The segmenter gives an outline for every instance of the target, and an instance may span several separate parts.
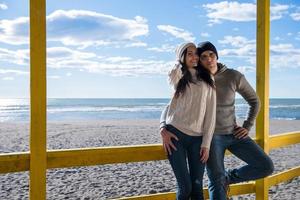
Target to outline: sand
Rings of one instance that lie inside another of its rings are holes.
[[[47,170],[47,199],[55,200],[62,199],[90,200],[95,199],[111,199],[120,197],[171,191],[175,191],[176,185],[175,179],[168,162],[164,161],[157,161],[97,166],[74,168]],[[48,132],[47,143],[48,149],[56,149],[128,145],[161,143],[160,136],[158,132],[158,120],[103,120],[101,121],[77,122],[50,122],[48,125]],[[0,146],[0,153],[25,151],[29,151],[29,125],[24,123],[0,123],[0,131],[1,135]],[[0,174],[0,199],[28,199],[28,172]],[[275,165],[275,173],[287,169],[300,165],[300,143],[283,148],[272,150],[270,153]],[[291,200],[300,199],[300,178],[298,177],[290,181],[274,186],[270,188],[270,199]],[[276,134],[291,131],[300,131],[300,121],[271,120],[270,129],[271,134]],[[242,165],[242,162],[233,156],[227,156],[225,162],[226,168],[230,168]],[[255,199],[255,194],[238,196],[234,199]],[[207,178],[205,174],[204,183],[207,186]],[[250,133],[253,135],[254,130]]]

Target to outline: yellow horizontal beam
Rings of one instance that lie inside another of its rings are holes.
[[[29,164],[30,156],[29,152],[18,152],[14,153],[6,153],[0,154],[0,174],[3,173],[7,173],[24,171],[28,171],[29,169]]]
[[[173,192],[168,192],[166,193],[160,193],[148,195],[135,196],[131,197],[125,197],[114,199],[117,200],[162,200],[160,199],[168,200],[172,200],[176,198],[176,194]],[[230,186],[230,196],[245,194],[254,193],[255,191],[255,182],[248,182],[250,183],[238,184],[234,184]],[[204,196],[207,200],[209,198],[208,193],[208,189],[206,188],[204,188]]]
[[[234,184],[230,185],[230,189],[229,196],[232,196],[245,194],[254,193],[255,191],[255,182],[250,182],[246,183]]]
[[[300,166],[293,168],[276,174],[269,177],[268,179],[269,187],[270,187],[277,184],[287,181],[295,177],[296,177],[300,176]]]
[[[148,195],[144,195],[129,197],[125,197],[114,199],[117,200],[162,200],[160,199],[169,200],[174,200],[176,198],[176,194],[173,192],[167,192],[165,193],[160,193]]]
[[[300,132],[298,131],[294,132],[290,132],[276,135],[270,136],[269,145],[270,149],[273,149],[282,147],[294,144],[300,143]]]
[[[165,153],[161,144],[151,144],[149,145],[121,146],[111,147],[87,148],[78,149],[58,150],[51,150],[47,151],[47,169],[54,168],[58,168],[82,166],[86,166],[108,164],[120,163],[135,162],[147,161],[162,160],[166,159]],[[29,152],[18,152],[14,153],[10,153],[0,154],[0,173],[7,173],[25,171],[29,171]],[[270,149],[272,149],[294,144],[300,143],[300,132],[291,132],[287,133],[276,135],[270,137]]]
[[[162,160],[167,159],[161,144],[153,144],[151,145],[146,145],[124,146],[109,147],[91,148],[82,149],[60,150],[52,150],[48,152],[47,157],[47,168],[58,168],[80,166],[100,165],[104,164],[125,163],[132,162],[149,161],[158,160]]]

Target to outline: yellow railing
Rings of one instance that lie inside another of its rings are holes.
[[[51,150],[47,151],[47,169],[59,168],[74,167],[98,165],[121,163],[138,162],[160,160],[167,159],[161,144],[150,144],[148,145],[120,146],[109,147],[87,148],[56,150]],[[17,152],[15,153],[10,153],[0,154],[0,173],[6,173],[28,171],[30,163],[30,152]],[[270,136],[270,144],[271,149],[283,147],[289,145],[300,143],[300,132],[290,132],[287,133]]]
[[[120,146],[112,147],[86,148],[77,149],[55,150],[47,151],[47,169],[58,168],[73,167],[122,163],[147,161],[162,160],[166,159],[165,153],[161,144],[155,144],[151,145]],[[26,171],[29,171],[30,156],[29,152],[0,154],[0,173],[6,173]],[[289,145],[300,143],[300,132],[291,132],[287,133],[270,136],[270,149],[280,148]],[[266,178],[268,182],[268,188],[272,186],[295,177],[300,176],[300,165],[298,167],[284,171]],[[249,183],[232,185],[230,191],[230,195],[236,195],[252,193],[256,191],[255,186],[255,182],[251,182]],[[159,193],[161,194],[147,195],[134,197],[120,198],[123,199],[173,199],[175,194],[173,193]],[[207,189],[205,189],[205,195],[208,197]]]
[[[56,150],[46,151],[46,62],[46,0],[30,0],[30,97],[31,101],[30,138],[30,152],[21,152],[4,154],[0,154],[0,173],[7,173],[25,171],[30,171],[30,190],[29,195],[31,200],[46,200],[46,169],[85,166],[132,162],[149,161],[167,159],[160,144],[135,146],[109,147],[60,150]],[[269,46],[270,18],[269,14],[270,4],[270,0],[259,0],[257,6],[257,91],[262,103],[262,108],[256,122],[256,134],[257,142],[267,153],[272,149],[299,143],[300,141],[300,132],[292,132],[279,135],[269,136]],[[256,192],[256,198],[268,200],[268,188],[283,181],[289,180],[300,175],[300,166],[296,167],[260,180],[253,182],[232,185],[230,191],[230,195],[235,195],[252,193]],[[127,197],[121,199],[145,199],[149,200],[164,199],[174,199],[175,193],[159,193],[161,194],[148,195],[133,197]],[[207,187],[205,193],[206,199],[208,196]]]

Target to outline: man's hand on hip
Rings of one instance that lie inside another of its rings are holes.
[[[248,136],[249,132],[246,128],[241,127],[237,125],[235,125],[234,129],[234,133],[233,133],[236,138],[241,139],[246,138]]]

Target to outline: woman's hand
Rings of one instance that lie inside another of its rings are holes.
[[[172,138],[176,139],[178,142],[178,140],[177,136],[170,132],[165,128],[161,128],[160,131],[160,132],[162,139],[164,149],[167,154],[170,155],[172,154],[172,149],[176,151],[177,149],[173,143],[172,140]]]
[[[205,147],[201,147],[200,152],[200,160],[202,163],[206,163],[209,157],[209,149]]]

